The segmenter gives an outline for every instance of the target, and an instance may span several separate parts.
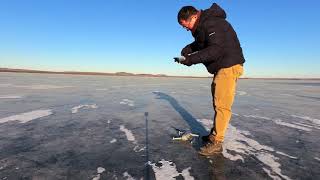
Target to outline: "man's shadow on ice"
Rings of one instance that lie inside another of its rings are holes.
[[[172,106],[181,116],[186,122],[189,126],[192,133],[197,134],[200,136],[199,139],[195,145],[194,143],[194,147],[199,150],[199,146],[203,145],[203,142],[201,141],[201,137],[204,136],[208,135],[209,133],[200,122],[199,122],[185,109],[180,105],[176,99],[169,95],[161,92],[152,92],[158,96],[157,98],[167,100]]]

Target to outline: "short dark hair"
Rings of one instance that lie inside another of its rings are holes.
[[[195,7],[191,6],[185,6],[183,7],[182,7],[178,13],[178,22],[180,23],[181,20],[187,20],[193,15],[197,14],[198,12],[198,11]]]

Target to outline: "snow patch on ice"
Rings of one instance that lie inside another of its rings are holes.
[[[194,177],[191,176],[189,170],[190,172],[191,167],[184,169],[180,174],[177,170],[176,166],[173,162],[162,159],[157,163],[153,163],[149,162],[149,165],[151,165],[153,170],[154,171],[156,180],[175,180],[177,176],[182,175],[184,179],[190,180],[194,180]],[[159,168],[159,164],[161,165]]]
[[[136,146],[135,146],[133,150],[136,152],[140,152],[145,150],[147,148],[145,147],[141,147],[138,145]]]
[[[273,121],[276,123],[276,124],[288,127],[297,129],[305,131],[311,131],[311,129],[306,127],[301,126],[289,123],[284,122],[280,119],[277,119]]]
[[[238,130],[233,126],[230,123],[228,128],[223,146],[223,156],[233,161],[238,160],[242,160],[244,163],[244,155],[252,155],[256,157],[259,161],[268,167],[263,169],[269,174],[270,178],[277,179],[274,177],[286,179],[291,179],[287,176],[282,174],[280,168],[281,164],[278,162],[279,158],[274,156],[272,153],[275,153],[274,149],[271,147],[263,145],[253,139],[246,137],[250,135],[249,131],[244,131]],[[236,155],[231,154],[227,151],[232,151],[236,153]],[[276,153],[284,155],[284,153],[277,151]],[[276,175],[270,176],[271,173]],[[294,157],[292,156],[286,155],[289,157]]]
[[[98,167],[97,169],[97,173],[100,174],[104,172],[105,172],[105,168],[101,167]]]
[[[318,157],[313,158],[318,161],[320,161],[320,158]]]
[[[131,130],[130,130],[126,128],[125,127],[124,125],[120,125],[120,131],[124,132],[127,138],[127,140],[133,142],[135,144],[138,142],[136,141],[134,136]]]
[[[124,172],[123,175],[124,178],[127,178],[127,180],[135,180],[128,172]]]
[[[78,109],[95,109],[99,107],[95,104],[90,104],[92,105],[88,104],[83,104],[85,105],[81,105],[74,107],[73,107],[71,111],[73,112],[71,113],[76,113],[80,110]]]
[[[207,131],[210,131],[213,125],[213,120],[211,119],[197,119],[198,123],[199,121]]]
[[[318,125],[320,125],[320,120],[318,119],[312,118],[308,116],[302,116],[294,115],[290,115],[293,117],[301,119],[310,121],[315,124]]]
[[[110,143],[114,143],[118,141],[116,139],[112,139],[110,142]]]
[[[246,95],[247,95],[247,92],[243,91],[237,91],[237,93],[236,94],[241,96]]]
[[[277,162],[279,158],[272,155],[272,152],[275,152],[273,148],[268,146],[262,145],[258,142],[246,136],[250,136],[250,133],[248,131],[244,131],[238,130],[233,126],[230,123],[227,131],[225,141],[223,145],[224,146],[223,155],[227,158],[233,161],[240,160],[244,161],[244,155],[251,155],[255,156],[258,160],[267,166],[269,168],[264,168],[265,172],[274,179],[291,179],[281,173],[280,164],[281,163]],[[276,151],[276,153],[286,156],[293,159],[297,159],[297,157],[291,156],[287,154],[282,152]],[[206,127],[206,129],[210,127],[208,123],[203,123]],[[229,151],[235,152],[237,154],[230,154]],[[275,173],[277,175],[271,175]]]
[[[36,110],[29,112],[23,113],[16,115],[15,115],[0,119],[0,123],[3,123],[11,121],[20,121],[20,123],[25,123],[29,121],[34,120],[39,118],[48,116],[52,114],[52,111],[49,109],[45,110]]]
[[[290,158],[293,159],[299,159],[297,157],[291,156],[287,154],[282,152],[276,151],[276,153]]]
[[[134,107],[134,101],[128,99],[124,99],[119,103],[122,104],[127,105],[132,107],[133,105]]]
[[[271,120],[271,118],[261,116],[253,115],[242,115],[245,117],[250,118],[263,119],[267,120]]]
[[[266,117],[255,115],[243,115],[244,117],[251,118],[260,119],[269,120],[279,125],[288,127],[301,130],[306,131],[311,131],[311,130],[307,125],[303,125],[298,123],[293,122],[291,123],[284,122],[283,120],[279,119],[274,119],[274,120],[268,117]]]
[[[100,180],[101,175],[100,174],[104,172],[105,172],[105,168],[101,167],[98,167],[97,170],[97,175],[93,177],[93,179],[91,180]]]
[[[7,95],[5,96],[0,96],[0,99],[17,99],[22,98],[22,96],[12,95]]]

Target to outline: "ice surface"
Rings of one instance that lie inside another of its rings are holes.
[[[260,80],[240,79],[233,107],[233,114],[226,134],[223,153],[209,158],[200,156],[197,152],[202,145],[201,138],[196,138],[190,143],[174,142],[171,137],[177,135],[173,127],[196,133],[207,134],[212,127],[214,114],[210,89],[212,78],[164,78],[88,76],[2,73],[0,77],[1,96],[0,107],[0,178],[15,179],[78,179],[125,179],[129,178],[140,179],[236,179],[320,179],[320,152],[320,123],[319,104],[320,80]],[[97,167],[102,167],[107,170],[99,174]]]

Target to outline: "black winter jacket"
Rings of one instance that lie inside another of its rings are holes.
[[[245,61],[239,41],[236,33],[233,28],[226,20],[226,14],[224,10],[215,3],[209,8],[203,11],[201,11],[201,15],[195,30],[191,33],[195,39],[194,42],[186,46],[182,52],[182,55],[186,56],[185,51],[192,54],[188,56],[192,64],[203,63],[206,67],[209,73],[216,74],[220,68],[227,68],[237,64],[243,64]]]

